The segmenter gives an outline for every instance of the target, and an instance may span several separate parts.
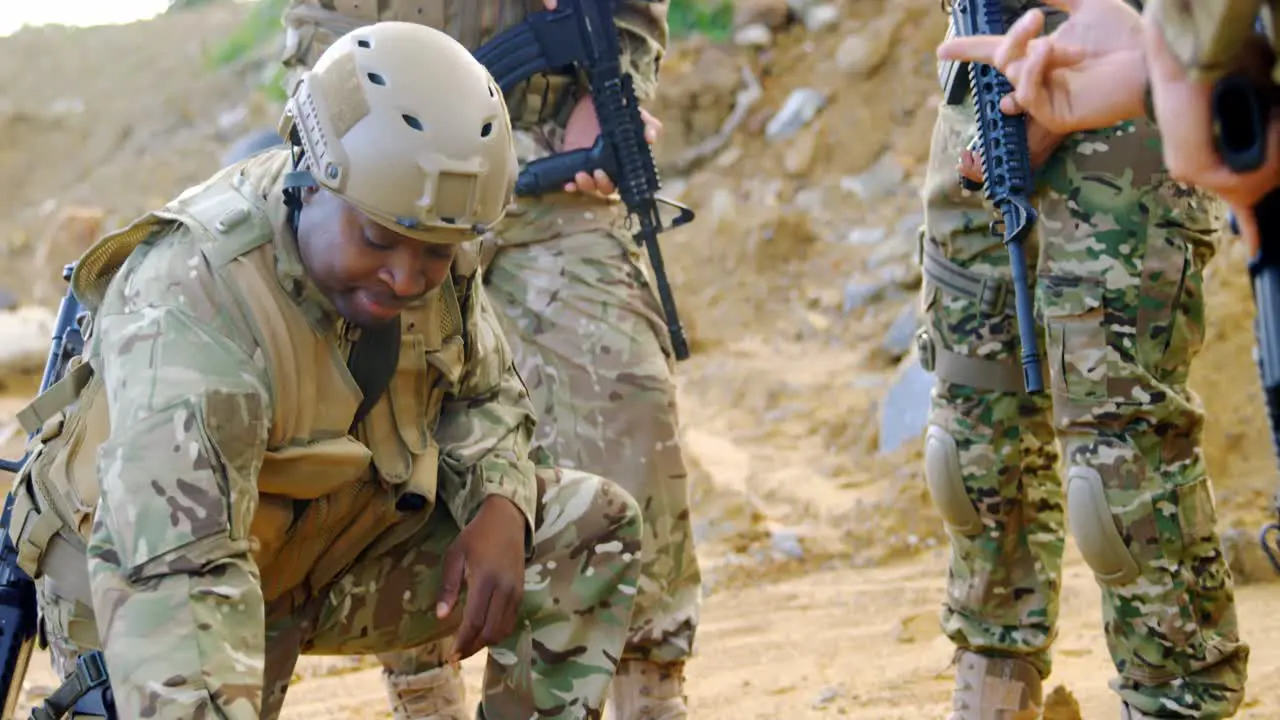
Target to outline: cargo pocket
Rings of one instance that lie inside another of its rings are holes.
[[[1150,681],[1159,683],[1192,672],[1191,658],[1205,657],[1205,638],[1200,628],[1217,626],[1217,616],[1229,607],[1226,564],[1221,560],[1220,547],[1214,528],[1214,501],[1209,480],[1203,479],[1153,492],[1144,502],[1112,503],[1119,524],[1129,543],[1129,548],[1146,578],[1126,588],[1124,600],[1150,608],[1141,623],[1158,631],[1160,645],[1179,649],[1167,660],[1156,666],[1141,669]],[[1181,667],[1179,672],[1171,672],[1170,663]]]
[[[1097,403],[1108,399],[1108,344],[1104,308],[1104,286],[1101,280],[1086,278],[1046,275],[1038,279],[1038,302],[1043,318],[1047,337],[1051,382],[1056,408],[1065,402],[1085,404]]]
[[[1156,238],[1148,244],[1147,255],[1144,259],[1140,306],[1136,325],[1139,363],[1163,384],[1180,385],[1186,383],[1191,358],[1200,350],[1204,339],[1204,302],[1202,276],[1196,269],[1190,248],[1186,243],[1172,237]]]
[[[102,519],[111,535],[122,568],[133,581],[198,567],[211,558],[203,556],[212,548],[191,548],[195,556],[180,551],[202,540],[230,535],[230,491],[224,482],[223,460],[214,449],[205,428],[205,417],[198,398],[185,398],[171,410],[154,414],[125,429],[121,428],[98,449],[98,470],[102,485]]]

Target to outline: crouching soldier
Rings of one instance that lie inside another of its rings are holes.
[[[25,424],[39,429],[32,459],[18,479],[12,536],[37,587],[44,626],[57,669],[74,684],[78,656],[101,649],[121,718],[276,718],[299,654],[372,654],[410,648],[448,637],[460,658],[489,646],[481,718],[577,718],[598,716],[628,633],[639,570],[641,521],[634,500],[614,484],[581,472],[535,468],[529,458],[534,410],[476,274],[476,260],[459,249],[504,217],[518,167],[504,97],[483,67],[455,40],[423,25],[389,22],[359,28],[333,43],[295,88],[280,124],[289,145],[237,163],[99,242],[81,258],[71,283],[88,314],[85,351],[63,381],[22,413]]]

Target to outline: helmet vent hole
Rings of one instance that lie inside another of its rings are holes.
[[[492,123],[486,122],[482,127],[480,135],[483,137],[488,137],[491,133],[493,128]]]
[[[380,86],[385,86],[386,82],[385,78],[377,73],[371,72],[367,74],[368,79],[373,83]]]
[[[358,39],[357,42],[358,47],[367,49],[371,48],[371,42],[365,39]]]
[[[451,217],[441,217],[440,219],[444,222],[450,224],[456,224],[456,219]]]
[[[493,84],[491,82],[488,87],[489,93],[491,98],[497,97],[496,96],[496,95]]]
[[[402,114],[402,118],[408,126],[418,131],[423,131],[424,128],[420,120],[414,116],[406,114]]]

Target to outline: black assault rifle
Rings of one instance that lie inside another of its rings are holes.
[[[1002,237],[1009,256],[1015,296],[1016,315],[1021,344],[1021,361],[1027,393],[1040,393],[1043,387],[1032,298],[1022,246],[1039,217],[1029,198],[1033,189],[1025,117],[1005,115],[999,108],[1000,99],[1013,91],[1009,80],[993,67],[985,64],[951,61],[942,66],[942,79],[946,104],[961,105],[971,89],[975,103],[984,181],[984,197],[994,205],[1001,218],[991,223],[991,234]],[[998,0],[952,0],[952,32],[959,36],[988,35],[1003,36],[1010,26]]]
[[[38,632],[38,609],[34,582],[18,564],[17,550],[9,534],[16,488],[6,495],[3,512],[0,516],[0,692],[4,693],[0,701],[4,718],[13,718]],[[57,720],[73,709],[79,715],[115,720],[116,714],[107,678],[105,660],[98,650],[79,657],[74,673],[41,704],[32,709],[31,720]],[[69,287],[60,305],[51,340],[51,345],[38,392],[43,393],[64,376],[71,360],[83,351],[83,341],[80,322],[84,311]],[[29,458],[29,454],[18,460],[0,459],[0,470],[15,474],[21,472]],[[74,267],[73,263],[64,267],[63,279],[69,281]]]
[[[1280,246],[1280,186],[1265,195],[1253,209],[1260,238],[1258,253],[1249,261],[1248,269],[1255,302],[1255,357],[1261,378],[1266,409],[1273,441],[1273,448],[1280,462]],[[1211,107],[1215,128],[1215,142],[1223,163],[1237,173],[1251,172],[1262,166],[1266,159],[1268,131],[1273,109],[1280,100],[1280,92],[1269,79],[1242,72],[1227,75],[1216,83],[1211,98]],[[1272,523],[1262,529],[1259,540],[1273,566],[1280,572],[1280,524]],[[1280,518],[1280,490],[1273,497],[1274,510]],[[1264,22],[1259,18],[1254,25],[1259,34],[1266,36]],[[1231,219],[1233,229],[1238,232],[1234,215]]]
[[[623,202],[640,227],[633,237],[645,247],[654,272],[658,293],[677,360],[688,358],[688,346],[665,271],[657,237],[662,231],[689,223],[695,216],[689,208],[656,196],[660,184],[652,153],[644,137],[644,126],[631,75],[621,71],[619,36],[613,17],[619,0],[560,0],[556,10],[531,13],[525,21],[502,32],[474,53],[505,93],[535,74],[573,74],[575,66],[586,76],[601,130],[594,147],[571,151],[533,161],[523,168],[516,185],[517,195],[532,196],[558,191],[580,171],[603,170],[617,185]],[[659,201],[680,211],[669,227],[665,227],[658,207]]]

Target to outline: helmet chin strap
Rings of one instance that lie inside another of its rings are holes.
[[[286,174],[283,185],[283,193],[284,203],[288,211],[288,221],[291,229],[296,239],[302,204],[302,189],[310,187],[317,187],[318,185],[311,173],[304,169],[300,170],[305,154],[296,126],[290,130],[289,142],[292,156],[293,170]]]

